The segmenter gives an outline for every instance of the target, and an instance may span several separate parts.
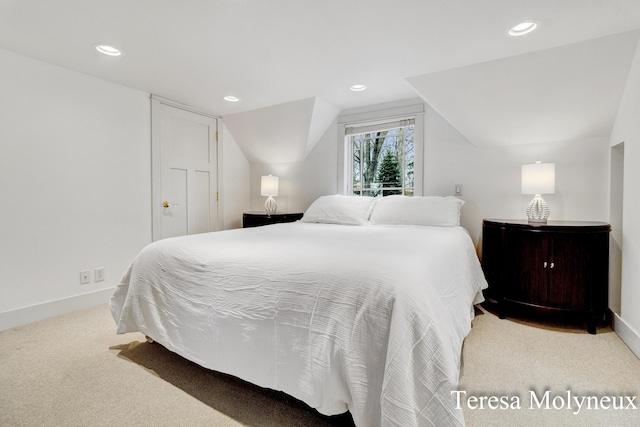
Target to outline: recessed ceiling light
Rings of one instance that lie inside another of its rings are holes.
[[[350,90],[355,92],[364,91],[367,87],[366,85],[362,84],[355,84],[350,87]]]
[[[120,56],[124,53],[123,52],[113,46],[101,44],[96,44],[98,45],[94,45],[95,49],[99,52],[106,55],[111,56]]]
[[[232,102],[238,102],[240,99],[238,97],[232,96],[225,96],[224,99],[225,101]]]
[[[540,22],[536,20],[530,19],[521,22],[511,28],[508,32],[509,35],[515,37],[524,35],[532,32],[539,26]]]

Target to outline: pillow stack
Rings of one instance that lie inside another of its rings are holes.
[[[305,222],[350,225],[408,225],[431,226],[460,226],[460,211],[464,201],[452,196],[441,197],[435,196],[414,197],[395,195],[377,198],[361,196],[332,195],[319,197],[306,211],[301,221]]]

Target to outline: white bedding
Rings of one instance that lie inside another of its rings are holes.
[[[485,279],[469,236],[462,227],[389,226],[351,226],[297,222],[164,239],[150,244],[135,258],[111,299],[111,311],[120,333],[140,331],[176,353],[207,368],[230,374],[266,388],[281,390],[330,416],[350,410],[357,426],[464,426],[463,416],[450,392],[457,387],[462,342],[471,329],[472,303],[480,301]]]

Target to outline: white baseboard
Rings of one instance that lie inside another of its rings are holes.
[[[49,302],[38,304],[4,312],[0,312],[0,331],[21,326],[41,320],[75,311],[84,309],[108,302],[115,288],[109,288]]]
[[[614,330],[622,340],[635,354],[640,359],[640,334],[636,331],[616,313],[612,313],[614,314]]]

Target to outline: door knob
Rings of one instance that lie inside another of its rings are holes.
[[[162,205],[164,209],[165,208],[168,208],[174,205],[179,205],[176,203],[171,203],[167,201],[164,201]]]

